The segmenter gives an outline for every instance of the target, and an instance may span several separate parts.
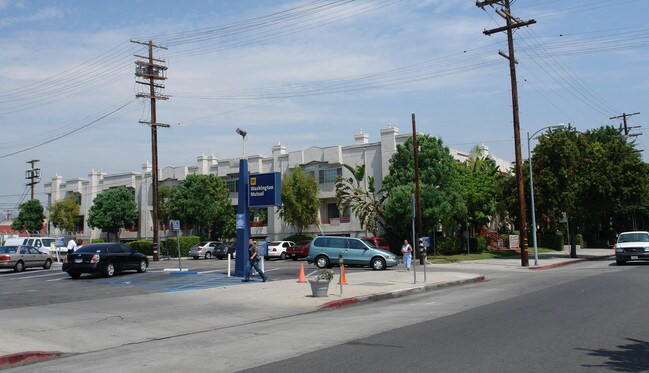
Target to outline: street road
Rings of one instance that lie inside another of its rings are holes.
[[[647,275],[649,265],[642,263],[620,267],[608,260],[581,263],[544,271],[501,271],[491,268],[483,268],[488,281],[461,287],[453,287],[392,300],[373,302],[331,311],[302,314],[288,317],[186,334],[66,357],[13,370],[50,372],[67,370],[100,372],[113,371],[116,367],[125,372],[148,371],[232,372],[247,369],[251,372],[396,372],[514,372],[647,371],[649,364],[649,329],[644,326],[645,314],[649,306]],[[465,266],[475,273],[479,265]]]

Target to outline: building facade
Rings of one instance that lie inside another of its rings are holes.
[[[350,177],[349,171],[341,165],[346,164],[352,166],[365,165],[366,176],[373,176],[379,190],[383,179],[389,172],[389,161],[399,145],[404,143],[412,134],[399,134],[399,128],[390,126],[380,130],[380,141],[370,142],[368,133],[355,134],[353,144],[324,147],[313,147],[289,152],[284,145],[279,144],[272,146],[272,156],[248,155],[249,174],[276,172],[284,174],[297,167],[314,176],[318,184],[320,204],[319,215],[319,225],[311,225],[305,234],[315,234],[365,236],[372,234],[361,228],[359,220],[347,213],[341,215],[336,205],[335,183],[338,176]],[[52,203],[73,196],[80,205],[79,222],[74,235],[85,240],[106,237],[100,230],[90,228],[87,224],[88,212],[96,195],[110,188],[124,186],[132,192],[138,207],[139,218],[135,228],[120,231],[120,239],[126,241],[152,238],[153,233],[152,218],[152,195],[151,164],[142,165],[140,172],[109,174],[103,172],[91,171],[87,178],[77,178],[64,181],[62,177],[57,175],[44,185],[48,206]],[[189,174],[211,174],[220,177],[225,183],[230,192],[230,198],[233,205],[238,205],[239,158],[219,159],[213,155],[200,155],[195,166],[165,167],[159,171],[159,185],[178,186]],[[256,218],[251,223],[251,233],[253,237],[262,237],[272,240],[278,240],[295,233],[295,229],[281,219],[275,207],[269,207],[266,214],[252,213]],[[511,162],[490,155],[486,147],[482,145],[482,155],[492,158],[502,171],[510,171]],[[470,153],[449,149],[454,158],[462,162],[470,158]],[[50,234],[59,235],[51,226]],[[170,232],[160,231],[161,238]]]

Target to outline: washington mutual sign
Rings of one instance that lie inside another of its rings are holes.
[[[278,171],[273,173],[268,173],[252,175],[249,175],[249,207],[258,207],[281,206],[281,175]]]

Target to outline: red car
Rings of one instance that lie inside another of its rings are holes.
[[[384,238],[378,237],[366,237],[362,239],[368,242],[373,246],[380,249],[390,252],[392,252],[388,243]]]
[[[294,245],[286,249],[286,257],[291,259],[295,261],[301,258],[306,258],[308,254],[311,240],[306,241],[299,241]]]

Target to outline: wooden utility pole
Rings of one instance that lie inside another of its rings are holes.
[[[153,236],[152,240],[153,260],[159,262],[159,248],[158,250],[159,236],[158,207],[158,167],[157,134],[157,127],[170,127],[170,124],[157,123],[156,112],[156,100],[167,100],[169,96],[161,95],[156,93],[156,89],[163,90],[165,85],[157,84],[157,81],[166,80],[166,73],[167,67],[164,65],[165,61],[153,57],[153,48],[164,49],[168,49],[166,47],[154,45],[150,39],[147,43],[134,40],[130,40],[133,43],[144,45],[148,47],[148,56],[134,55],[141,60],[135,61],[136,67],[135,77],[141,79],[135,83],[149,86],[149,92],[135,94],[139,98],[149,98],[151,111],[149,122],[143,121],[139,123],[150,125],[151,129],[152,153],[152,214]]]
[[[499,54],[509,60],[512,95],[513,124],[514,130],[516,170],[519,210],[519,217],[521,237],[521,265],[525,267],[529,266],[527,231],[523,176],[520,136],[520,129],[517,84],[516,71],[515,66],[517,62],[515,58],[513,38],[513,30],[518,28],[536,23],[536,20],[523,21],[511,15],[510,6],[510,0],[487,0],[475,2],[477,6],[482,8],[496,4],[504,7],[500,9],[496,9],[496,13],[506,20],[506,26],[484,31],[484,35],[490,35],[498,32],[507,31],[508,47],[509,56],[500,51]]]
[[[414,163],[415,181],[415,200],[416,204],[417,226],[417,240],[421,239],[422,235],[422,226],[421,205],[420,182],[419,176],[418,147],[416,125],[415,115],[416,114],[412,113],[412,120],[413,142]],[[419,253],[420,264],[424,264],[425,257],[424,253]],[[413,252],[419,248],[417,242],[413,242],[411,246],[413,247]]]
[[[622,118],[623,120],[623,128],[624,134],[623,136],[627,137],[638,136],[641,134],[629,134],[630,129],[636,128],[640,128],[642,126],[633,126],[629,127],[627,123],[627,118],[633,116],[640,114],[640,112],[630,114],[624,113],[622,115],[609,118],[610,119],[618,119]]]
[[[26,176],[25,178],[31,181],[25,185],[32,187],[31,188],[31,200],[35,199],[35,193],[34,186],[39,183],[40,183],[40,170],[39,168],[35,168],[35,163],[39,162],[39,160],[31,160],[26,162],[26,163],[31,164],[31,169],[26,171]]]

